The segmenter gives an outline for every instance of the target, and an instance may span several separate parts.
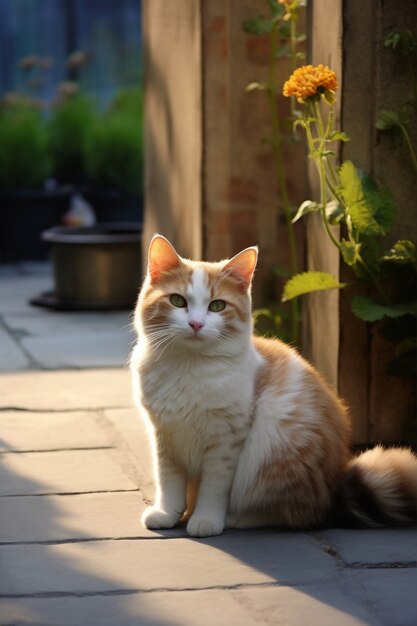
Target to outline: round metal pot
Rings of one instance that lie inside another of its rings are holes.
[[[116,309],[131,308],[135,303],[142,274],[141,265],[141,250],[142,228],[140,223],[104,223],[91,227],[55,227],[42,232],[42,239],[52,245],[52,257],[55,285],[54,296],[60,308],[87,310]]]

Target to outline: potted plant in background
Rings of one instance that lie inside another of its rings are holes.
[[[142,89],[134,88],[119,92],[105,113],[97,117],[87,144],[86,157],[86,167],[92,186],[85,191],[85,196],[94,208],[98,221],[143,221],[143,181],[142,177],[143,165],[143,98]]]
[[[131,309],[134,305],[142,272],[141,265],[141,251],[142,231],[140,223],[120,222],[112,222],[83,227],[60,226],[49,229],[42,234],[43,239],[51,244],[54,279],[54,289],[39,295],[32,300],[33,304],[49,307],[60,310],[96,310]]]
[[[42,119],[41,111],[28,98],[16,95],[5,100],[0,109],[0,260],[5,261],[13,261],[25,259],[41,259],[47,256],[48,248],[40,238],[40,234],[44,229],[60,222],[62,216],[68,209],[69,191],[44,184],[52,174],[52,164],[48,148],[48,131]]]
[[[78,93],[78,85],[70,82],[59,85],[60,98],[53,108],[48,124],[48,145],[51,156],[53,169],[53,176],[59,183],[68,184],[79,187],[87,183],[87,171],[86,162],[87,146],[90,140],[92,128],[95,122],[96,116],[92,101],[88,98]]]
[[[57,146],[61,151],[61,163],[82,165],[85,171],[79,170],[78,186],[73,189],[82,192],[82,196],[78,194],[78,202],[87,200],[94,212],[98,224],[87,226],[64,226],[48,229],[42,234],[43,239],[51,244],[54,278],[54,290],[41,294],[31,301],[35,304],[65,310],[94,310],[132,308],[137,296],[137,289],[141,276],[142,192],[143,143],[142,124],[142,94],[140,89],[120,92],[107,111],[91,120],[90,125],[88,109],[80,99],[71,96],[64,107],[65,116],[58,110],[51,123],[53,127],[61,120],[69,133],[71,124],[79,123],[78,134],[72,147],[69,137],[65,161],[62,152],[62,134]],[[78,151],[78,157],[74,159],[75,147]]]
[[[105,113],[100,113],[92,100],[80,92],[80,72],[88,60],[88,55],[78,51],[70,56],[67,66],[76,80],[59,83],[57,97],[45,102],[24,87],[24,93],[5,100],[0,111],[0,192],[2,196],[0,252],[0,261],[46,258],[48,253],[47,241],[54,245],[54,238],[63,235],[54,228],[63,223],[70,223],[68,219],[74,204],[89,206],[89,221],[76,219],[72,223],[81,227],[99,222],[99,228],[84,234],[93,236],[96,245],[98,235],[105,235],[107,245],[113,235],[118,244],[123,244],[121,234],[141,233],[143,148],[142,115],[143,106],[142,89],[136,88],[119,91]],[[28,85],[38,84],[34,72],[46,71],[53,61],[32,55],[19,65],[26,73]],[[72,234],[76,235],[74,253],[80,255],[80,245],[92,244],[78,232],[66,230],[65,249],[69,249]],[[48,211],[47,201],[52,199],[61,201]],[[64,257],[53,252],[54,266]],[[140,265],[138,261],[132,271],[135,275]],[[106,247],[107,253],[117,248]],[[65,259],[70,258],[71,252],[66,252]],[[43,230],[47,234],[40,238]],[[38,207],[32,202],[38,200]]]

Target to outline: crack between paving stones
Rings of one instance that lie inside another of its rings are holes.
[[[0,498],[15,498],[36,497],[59,496],[89,495],[107,493],[120,493],[137,492],[141,492],[140,487],[127,489],[101,490],[90,491],[68,492],[56,492],[36,493],[14,494],[0,494]]]
[[[93,412],[92,418],[105,434],[107,439],[113,444],[112,452],[111,454],[126,475],[135,483],[140,486],[143,481],[144,477],[142,473],[138,468],[136,464],[136,456],[124,435],[120,432],[106,415],[107,408]],[[145,498],[145,503],[150,504],[149,498]]]
[[[119,589],[104,591],[80,591],[68,592],[64,591],[48,592],[42,592],[14,594],[0,594],[0,599],[20,599],[43,598],[47,599],[54,598],[73,597],[77,598],[96,597],[131,595],[141,595],[159,593],[197,592],[214,590],[217,591],[228,591],[263,588],[280,588],[307,587],[319,584],[325,584],[329,582],[327,578],[322,580],[309,583],[303,581],[285,582],[281,583],[277,581],[270,581],[262,583],[241,583],[233,585],[216,585],[201,587],[177,587],[179,588],[164,587],[148,589]]]
[[[101,407],[74,407],[61,409],[41,408],[32,408],[16,406],[12,406],[0,407],[0,413],[5,412],[10,412],[12,411],[17,412],[40,413],[48,413],[55,414],[75,412],[83,412],[90,413],[108,410],[130,409],[133,408],[131,404],[127,405],[120,405]]]
[[[59,452],[82,451],[89,451],[108,450],[112,450],[115,448],[112,446],[93,446],[87,447],[82,447],[55,448],[36,449],[14,450],[0,450],[0,455],[24,454],[41,453]]]
[[[42,363],[38,362],[33,356],[22,344],[20,340],[22,336],[16,331],[9,326],[3,318],[3,314],[0,317],[0,325],[3,329],[9,336],[15,344],[18,349],[23,353],[26,358],[28,362],[28,366],[22,370],[18,371],[27,371],[40,370],[44,372],[45,368]]]
[[[417,568],[417,561],[399,561],[397,562],[391,562],[371,563],[361,562],[345,563],[344,566],[347,569],[362,569],[366,570],[373,569],[410,569]]]
[[[333,545],[323,536],[316,532],[308,533],[317,543],[323,551],[333,557],[338,566],[343,569],[361,569],[365,570],[376,569],[400,569],[417,568],[417,561],[407,561],[385,562],[376,563],[358,562],[348,562],[344,560]]]
[[[187,539],[189,537],[184,535],[164,536],[145,536],[135,535],[133,536],[109,537],[96,537],[72,538],[51,540],[15,541],[0,541],[0,548],[5,546],[44,545],[53,545],[70,544],[102,542],[143,541],[157,541],[164,540]]]
[[[333,557],[336,563],[340,567],[345,567],[346,564],[340,555],[335,547],[324,537],[320,533],[316,532],[307,533],[317,544],[320,549],[330,556]]]
[[[127,535],[129,536],[111,537],[95,537],[73,538],[51,540],[15,541],[0,541],[0,547],[8,546],[43,545],[62,545],[84,543],[115,542],[130,541],[157,541],[187,539],[188,537],[184,535],[165,535],[155,536]],[[343,562],[343,569],[417,569],[417,561],[398,561],[396,562],[389,562],[373,563],[359,562],[349,563]]]

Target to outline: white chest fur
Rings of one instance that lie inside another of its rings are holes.
[[[255,375],[259,364],[259,357],[251,347],[238,357],[210,357],[193,354],[171,355],[157,361],[149,354],[144,353],[138,344],[132,359],[132,366],[135,383],[135,401],[147,410],[148,416],[154,427],[168,438],[176,456],[181,463],[194,473],[199,471],[205,449],[215,441],[229,436],[246,425],[252,411]]]

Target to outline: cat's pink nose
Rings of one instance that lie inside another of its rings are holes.
[[[191,321],[189,321],[189,325],[194,331],[196,334],[204,325],[204,324],[200,322],[193,320]]]

